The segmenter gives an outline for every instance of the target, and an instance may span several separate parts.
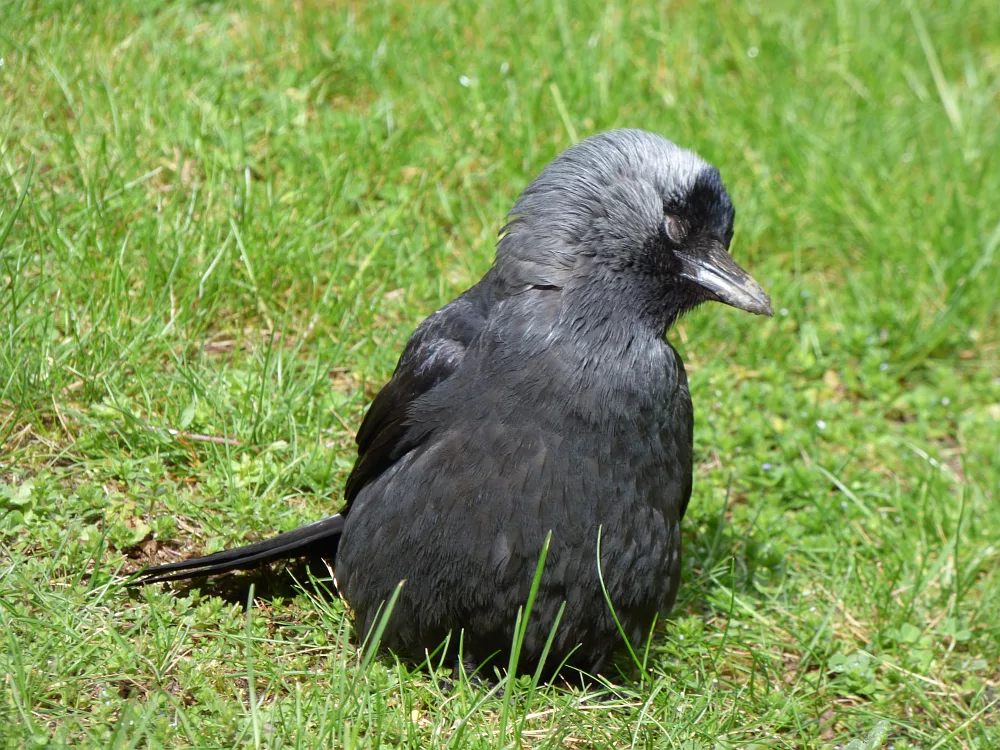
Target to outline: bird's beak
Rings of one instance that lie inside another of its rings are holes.
[[[720,243],[712,242],[707,251],[696,256],[679,255],[682,266],[680,275],[709,291],[716,300],[745,311],[757,314],[772,316],[773,312],[769,297],[758,283],[739,265]]]

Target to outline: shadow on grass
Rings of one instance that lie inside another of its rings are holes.
[[[712,603],[719,600],[720,589],[724,591],[727,598],[733,593],[744,599],[758,599],[761,593],[755,583],[764,580],[773,585],[774,579],[784,577],[785,558],[781,550],[766,541],[762,542],[750,536],[754,524],[734,526],[722,514],[705,518],[691,519],[693,529],[684,534],[684,569],[673,617],[683,613],[724,614]]]
[[[762,563],[754,542],[748,538],[750,529],[730,524],[722,514],[707,518],[689,519],[690,529],[684,538],[686,560],[677,600],[670,619],[661,619],[652,635],[653,641],[672,638],[672,618],[687,615],[709,617],[727,614],[722,600],[728,600],[732,591],[741,597],[758,597],[754,582],[755,573]],[[254,600],[292,599],[305,592],[323,602],[335,601],[339,597],[329,561],[317,556],[275,563],[247,571],[233,571],[210,577],[201,577],[172,582],[169,590],[183,596],[196,589],[205,595],[219,598],[228,603],[247,608],[252,587]],[[643,672],[622,646],[608,666],[602,679],[569,668],[543,681],[556,683],[567,689],[607,693],[606,700],[621,699],[631,690],[642,692]],[[495,686],[498,676],[490,669],[474,664],[463,664],[466,673],[487,690]],[[426,663],[400,659],[411,669],[426,669]],[[441,652],[435,652],[434,662],[457,663],[456,659],[442,659]],[[377,646],[380,656],[385,659],[389,652]]]
[[[758,596],[754,584],[755,576],[763,569],[772,569],[778,560],[760,549],[760,544],[748,539],[746,532],[717,517],[702,520],[698,534],[686,534],[684,553],[686,563],[675,610],[706,602],[722,582],[740,595]],[[221,598],[228,602],[245,604],[252,584],[256,599],[291,598],[303,590],[331,600],[339,596],[332,577],[333,565],[319,556],[275,563],[246,571],[234,571],[209,577],[200,577],[172,583],[175,591],[186,593],[193,589],[200,589],[204,594]]]
[[[299,559],[279,564],[273,564],[246,571],[234,571],[209,577],[199,577],[166,584],[179,594],[186,594],[197,588],[205,595],[217,597],[231,604],[248,605],[251,586],[254,592],[254,598],[267,601],[277,598],[290,599],[304,592],[328,601],[338,599],[339,595],[331,575],[332,568],[321,557]]]

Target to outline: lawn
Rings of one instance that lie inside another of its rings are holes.
[[[710,2],[574,4],[559,0],[436,3],[0,0],[0,743],[12,747],[733,747],[1000,748],[1000,95],[1000,33],[995,2]],[[684,581],[676,608],[652,643],[643,680],[622,678],[611,696],[514,680],[499,690],[375,657],[352,640],[345,608],[317,585],[282,572],[194,587],[127,589],[127,575],[143,566],[261,538],[336,511],[361,417],[417,322],[483,275],[511,201],[551,157],[577,139],[616,125],[649,128],[698,151],[720,168],[738,210],[734,254],[772,294],[776,317],[761,319],[718,305],[699,308],[667,335],[687,362],[696,412],[696,487],[685,525]]]

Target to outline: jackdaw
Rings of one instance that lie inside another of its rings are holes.
[[[392,377],[372,402],[357,434],[358,456],[345,488],[345,506],[338,514],[261,542],[210,556],[146,569],[144,583],[210,575],[307,554],[333,559],[336,582],[362,635],[368,632],[399,583],[404,581],[381,642],[403,658],[421,661],[451,635],[467,668],[508,665],[519,607],[525,605],[547,534],[552,538],[520,653],[519,672],[534,672],[561,606],[565,604],[545,669],[564,663],[590,674],[600,674],[626,637],[637,646],[676,599],[681,569],[681,523],[692,491],[693,413],[684,364],[664,335],[679,316],[706,301],[721,302],[749,312],[771,316],[770,297],[727,253],[733,234],[734,209],[715,166],[660,136],[639,130],[614,130],[585,139],[556,157],[520,195],[500,235],[494,264],[479,282],[423,321],[410,337]],[[621,629],[606,601],[601,579]]]

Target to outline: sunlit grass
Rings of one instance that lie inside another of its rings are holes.
[[[12,746],[350,746],[809,747],[881,739],[897,748],[1000,747],[1000,571],[999,211],[1000,30],[992,4],[764,3],[591,4],[90,2],[0,0],[0,706],[0,738]],[[279,572],[259,583],[250,609],[244,582],[212,590],[124,589],[126,575],[140,566],[263,537],[335,511],[353,456],[353,431],[416,323],[488,269],[498,228],[519,190],[571,140],[614,126],[647,127],[695,149],[719,167],[738,207],[734,253],[772,294],[777,316],[767,321],[718,306],[697,310],[669,335],[687,361],[696,411],[696,487],[685,528],[685,577],[677,607],[649,649],[645,682],[625,681],[611,698],[525,681],[494,691],[464,674],[430,674],[358,648],[342,603]]]

